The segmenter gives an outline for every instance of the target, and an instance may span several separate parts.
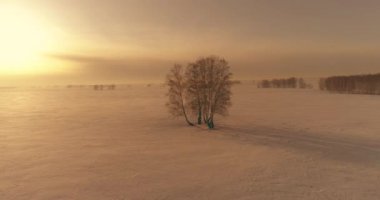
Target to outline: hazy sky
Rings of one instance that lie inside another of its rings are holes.
[[[169,67],[176,62],[184,64],[201,56],[218,55],[226,58],[230,63],[238,79],[252,79],[265,77],[294,76],[316,77],[337,74],[348,74],[380,72],[380,1],[376,0],[106,0],[11,0],[7,4],[29,13],[42,24],[38,29],[54,35],[54,46],[38,52],[44,56],[33,64],[44,66],[38,73],[15,73],[1,76],[3,84],[33,80],[37,82],[80,82],[87,83],[105,81],[125,82],[136,81],[162,81]],[[7,17],[10,22],[18,16]]]

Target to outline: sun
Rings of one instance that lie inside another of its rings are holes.
[[[42,55],[51,48],[52,38],[47,27],[32,13],[27,10],[13,6],[0,4],[0,74],[19,74],[36,73],[41,70],[41,64],[43,66]]]

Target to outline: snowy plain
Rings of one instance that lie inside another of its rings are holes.
[[[0,89],[0,199],[162,199],[292,199],[380,199],[380,96],[335,94],[312,90],[280,89],[258,89],[251,85],[244,84],[233,87],[233,104],[228,117],[217,117],[216,122],[217,129],[212,131],[202,127],[187,127],[182,118],[176,119],[169,116],[165,107],[165,88],[155,85],[151,87],[139,86],[126,87],[111,91],[96,91],[89,89],[43,88]]]

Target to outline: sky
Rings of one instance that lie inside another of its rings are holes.
[[[162,82],[169,68],[176,63],[185,64],[203,56],[218,55],[228,60],[236,79],[251,80],[255,79],[293,76],[306,77],[321,77],[333,75],[376,73],[380,72],[380,1],[373,0],[193,0],[23,0],[0,0],[0,9],[4,14],[0,14],[0,42],[4,44],[0,48],[0,85],[25,84],[64,84],[110,82],[120,83],[137,82]]]

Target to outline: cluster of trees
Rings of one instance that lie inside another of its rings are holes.
[[[303,89],[307,88],[311,88],[311,85],[307,84],[304,80],[303,78],[299,78],[291,77],[292,78],[282,79],[263,80],[259,82],[258,82],[257,86],[259,87],[257,88],[299,88]]]
[[[380,94],[380,74],[370,74],[368,75],[363,75],[341,76],[336,76],[325,78],[321,78],[319,82],[319,86],[321,90],[325,90],[329,91],[345,93],[366,94]]]
[[[67,85],[66,87],[69,89],[81,89],[86,87],[86,85]]]
[[[115,90],[116,86],[114,85],[94,85],[93,88],[95,90]]]
[[[175,116],[183,116],[188,124],[192,126],[195,124],[192,119],[194,119],[198,125],[204,123],[211,129],[215,128],[214,119],[215,114],[226,115],[229,107],[231,104],[231,86],[233,85],[232,76],[228,62],[224,59],[216,56],[208,56],[210,57],[201,58],[190,64],[185,68],[177,64],[172,68],[167,76],[166,84],[168,87],[168,96],[169,100],[167,105],[171,114]]]

